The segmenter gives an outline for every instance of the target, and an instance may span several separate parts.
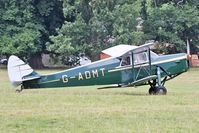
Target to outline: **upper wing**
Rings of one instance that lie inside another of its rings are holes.
[[[153,43],[149,43],[142,45],[130,50],[119,57],[124,56],[130,53],[135,53],[133,54],[138,53],[139,53],[147,50],[153,46],[155,44]]]

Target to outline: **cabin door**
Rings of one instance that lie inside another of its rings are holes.
[[[150,76],[150,67],[149,58],[147,57],[149,57],[148,53],[150,53],[146,51],[144,52],[145,51],[138,53],[134,53],[133,56],[133,60],[134,64],[132,65],[133,67],[132,66],[133,71],[132,69],[133,73],[133,81],[136,81],[145,77]]]
[[[133,78],[132,77],[132,55],[130,54],[123,56],[121,60],[120,69],[123,69],[119,72],[122,72],[120,73],[121,75],[121,83],[122,83],[126,84],[131,83]]]

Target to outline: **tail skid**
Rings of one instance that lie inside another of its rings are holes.
[[[29,65],[25,63],[20,59],[16,56],[12,55],[12,57],[11,55],[8,61],[8,67],[7,65],[8,70],[8,73],[10,81],[14,87],[17,87],[23,83],[23,81],[26,81],[40,78],[40,75],[35,72]]]

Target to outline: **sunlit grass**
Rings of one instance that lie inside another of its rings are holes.
[[[152,133],[156,132],[160,133],[165,132],[186,132],[199,132],[198,126],[199,124],[199,69],[195,68],[166,83],[166,87],[169,93],[165,96],[152,96],[148,95],[148,90],[149,86],[146,86],[134,88],[119,88],[103,90],[97,90],[97,88],[102,86],[71,87],[65,88],[37,89],[39,90],[25,90],[21,93],[15,93],[15,90],[9,81],[6,70],[0,70],[0,132],[10,133],[17,132],[23,133],[40,132],[72,132],[76,133],[83,132],[115,133],[140,132]],[[56,70],[44,70],[40,71],[36,71],[43,74],[58,71]]]

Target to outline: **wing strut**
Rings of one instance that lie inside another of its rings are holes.
[[[151,56],[150,47],[148,49],[148,53],[149,63],[150,75],[152,75],[151,60]]]
[[[152,74],[151,58],[151,55],[150,46],[151,48],[153,44],[146,44],[143,46],[138,47],[140,48],[136,48],[136,49],[131,51],[132,57],[132,71],[133,81],[136,81],[138,76],[141,69],[143,67],[140,67],[140,70],[139,69],[138,73],[136,77],[134,62],[134,54],[139,53],[145,51],[148,53],[148,62],[147,62],[149,65],[149,71],[148,75],[151,76]]]
[[[135,75],[134,62],[134,53],[132,51],[132,71],[133,81],[135,81]]]

